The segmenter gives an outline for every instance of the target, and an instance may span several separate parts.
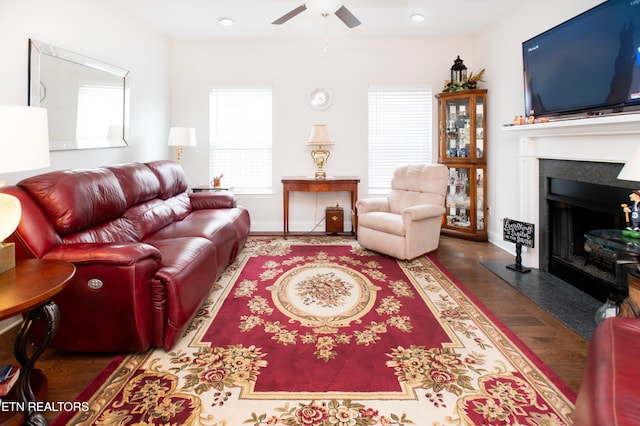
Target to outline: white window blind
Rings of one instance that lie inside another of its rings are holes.
[[[397,88],[371,87],[368,92],[369,108],[368,165],[368,180],[369,184],[368,193],[373,194],[381,194],[389,192],[394,169],[403,164],[432,164],[432,88]]]
[[[232,186],[234,191],[240,193],[272,193],[272,89],[267,87],[237,88],[210,88],[210,139],[209,172],[211,178],[223,174],[222,186]]]

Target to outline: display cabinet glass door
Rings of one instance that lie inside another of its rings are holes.
[[[447,113],[446,136],[446,147],[445,154],[446,158],[469,158],[471,154],[471,128],[470,105],[469,98],[463,98],[449,99],[445,101],[445,110]]]
[[[476,96],[475,127],[476,159],[483,160],[485,155],[484,150],[485,150],[484,137],[484,108],[485,108],[483,96]]]
[[[446,203],[445,226],[463,230],[476,231],[480,231],[485,229],[484,183],[484,167],[473,166],[463,167],[449,166],[449,179]],[[475,199],[475,203],[471,202]]]

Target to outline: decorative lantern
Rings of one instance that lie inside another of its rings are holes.
[[[454,64],[451,68],[451,84],[456,84],[463,83],[467,81],[467,67],[463,64],[463,60],[459,56],[454,60]]]

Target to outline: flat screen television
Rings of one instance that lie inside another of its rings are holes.
[[[525,115],[546,116],[565,116],[569,114],[596,114],[635,110],[640,106],[640,0],[609,0],[527,41],[522,43],[525,93]]]

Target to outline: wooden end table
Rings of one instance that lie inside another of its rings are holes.
[[[286,239],[288,231],[289,211],[289,194],[291,191],[314,192],[338,192],[343,191],[350,192],[351,196],[351,210],[355,218],[356,207],[356,203],[358,196],[358,188],[359,178],[351,176],[345,177],[329,177],[322,179],[303,177],[284,177],[281,181],[283,184],[283,237]],[[352,222],[352,233],[355,233],[356,225]]]
[[[53,260],[30,259],[17,261],[15,268],[0,274],[0,320],[24,313],[24,319],[15,342],[14,354],[21,367],[19,379],[9,395],[2,397],[3,403],[11,403],[17,410],[0,412],[0,424],[20,424],[24,421],[25,425],[48,425],[44,415],[35,409],[36,395],[43,394],[47,384],[46,378],[42,372],[34,369],[35,363],[51,341],[58,327],[59,321],[59,313],[57,305],[50,299],[66,287],[75,273],[75,266],[70,263]],[[44,320],[45,332],[39,345],[28,354],[29,337],[33,324]]]

